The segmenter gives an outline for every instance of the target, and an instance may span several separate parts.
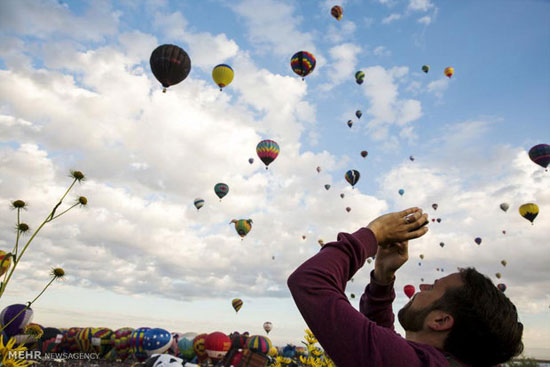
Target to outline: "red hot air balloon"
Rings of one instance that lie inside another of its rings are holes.
[[[366,158],[368,154],[369,153],[365,150],[361,151],[361,156],[364,158]]]
[[[414,295],[415,291],[415,287],[412,285],[405,285],[404,288],[404,292],[407,296],[409,299]]]
[[[222,332],[217,332],[209,333],[205,340],[205,349],[208,356],[214,363],[222,359],[230,348],[231,346],[231,339],[227,335]]]

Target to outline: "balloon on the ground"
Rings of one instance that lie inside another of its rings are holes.
[[[345,177],[346,181],[354,188],[354,185],[358,182],[360,178],[360,174],[359,171],[355,170],[350,170],[346,172]]]
[[[145,333],[151,329],[148,327],[140,327],[142,328],[135,329],[132,333],[130,340],[130,348],[131,352],[138,361],[141,362],[145,361],[148,357],[143,345]]]
[[[251,351],[259,353],[266,355],[269,351],[272,346],[271,340],[268,337],[259,335],[254,335],[250,337],[249,337],[247,341],[247,348]]]
[[[258,143],[256,150],[257,154],[262,161],[265,165],[267,170],[269,165],[269,164],[273,162],[277,157],[280,151],[279,145],[275,141],[271,140],[263,140]]]
[[[537,216],[539,212],[539,207],[534,203],[527,203],[520,206],[519,211],[520,215],[531,222],[534,225],[534,221]]]
[[[181,337],[178,342],[178,347],[179,355],[184,359],[188,361],[192,360],[195,356],[196,354],[194,349],[193,348],[193,342],[187,338],[185,337]]]
[[[208,356],[214,363],[222,359],[230,348],[231,346],[231,342],[230,338],[226,334],[222,332],[217,331],[209,334],[208,335],[205,340],[205,349]]]
[[[313,54],[306,51],[299,51],[292,56],[291,61],[291,66],[293,71],[298,75],[302,76],[302,80],[314,70],[316,64],[316,60]]]
[[[204,200],[200,198],[196,198],[194,201],[194,205],[197,209],[198,210],[204,206],[204,202],[205,202]]]
[[[205,347],[205,340],[208,335],[209,334],[204,333],[196,336],[193,341],[193,347],[197,357],[197,361],[201,362],[207,359],[208,357]]]
[[[185,362],[180,358],[167,354],[154,354],[148,358],[145,363],[143,367],[181,367],[185,365]]]
[[[339,21],[342,19],[343,14],[343,10],[341,6],[337,5],[336,5],[331,8],[331,15]]]
[[[97,353],[102,357],[107,353],[113,348],[113,331],[108,328],[101,327],[93,329],[91,342],[92,346],[92,350]]]
[[[116,330],[114,334],[114,347],[116,351],[118,357],[123,361],[129,356],[130,352],[130,346],[131,336],[134,329],[129,327],[125,327]]]
[[[451,78],[454,73],[454,68],[452,67],[447,67],[446,69],[445,67],[444,74],[449,78]]]
[[[214,186],[214,188],[215,194],[221,199],[228,194],[229,190],[229,188],[227,184],[223,183],[219,183]]]
[[[267,321],[265,323],[264,321],[263,327],[266,332],[266,333],[270,334],[268,333],[272,330],[272,326],[273,326],[271,322]]]
[[[537,164],[546,169],[550,163],[550,145],[546,144],[539,144],[532,147],[529,151],[529,156],[532,161]]]
[[[404,286],[404,292],[407,296],[409,299],[413,296],[415,292],[415,288],[414,286],[409,284]]]
[[[232,305],[237,314],[239,310],[240,310],[243,304],[243,302],[240,298],[236,298],[232,300]]]
[[[169,349],[172,344],[172,337],[171,333],[164,329],[160,328],[153,328],[146,331],[144,335],[143,346],[146,353],[150,356],[154,354],[161,354],[165,352]]]
[[[72,353],[77,352],[79,349],[77,341],[77,337],[79,332],[80,332],[81,328],[76,327],[72,327],[67,330],[67,331],[63,333],[63,336],[61,344],[61,349],[63,352]]]
[[[219,87],[220,91],[232,82],[234,76],[234,72],[230,65],[223,64],[219,64],[213,68],[212,73],[212,77],[214,81]]]
[[[253,222],[252,219],[238,219],[240,220],[233,219],[230,223],[230,224],[234,223],[236,232],[238,233],[241,238],[243,238],[248,234],[252,227]]]
[[[423,65],[422,67],[422,71],[426,73],[428,73],[430,68],[429,65]]]
[[[22,304],[13,304],[3,309],[0,315],[0,321],[1,325],[7,325],[3,330],[8,337],[11,337],[22,333],[25,326],[31,322],[33,317],[33,310],[30,308],[26,308],[26,305]],[[6,324],[11,321],[9,325]]]
[[[500,209],[504,211],[505,213],[509,208],[509,204],[507,203],[501,203],[500,205]]]
[[[187,53],[181,48],[175,45],[165,44],[157,47],[152,53],[150,59],[150,66],[154,76],[162,85],[164,87],[163,92],[165,92],[168,87],[179,83],[187,77],[191,68],[191,61]]]

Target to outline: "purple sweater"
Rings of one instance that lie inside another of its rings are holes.
[[[288,279],[288,285],[295,302],[305,321],[322,346],[338,367],[365,367],[376,366],[399,367],[447,367],[449,363],[441,351],[431,346],[408,341],[395,332],[393,327],[394,319],[392,305],[395,295],[393,284],[387,285],[378,284],[374,279],[372,272],[370,282],[361,298],[360,313],[351,305],[345,294],[346,283],[363,265],[367,258],[376,254],[377,244],[374,234],[368,228],[362,228],[352,234],[340,233],[337,241],[326,244],[320,252],[301,265]]]

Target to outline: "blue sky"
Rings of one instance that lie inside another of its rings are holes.
[[[459,266],[473,265],[497,282],[504,281],[526,327],[525,340],[528,355],[547,356],[549,292],[547,234],[550,227],[548,175],[526,155],[532,145],[549,142],[550,88],[550,3],[545,1],[493,1],[375,0],[342,2],[345,17],[339,22],[330,16],[331,1],[284,2],[272,0],[213,1],[118,1],[58,2],[45,0],[4,2],[0,5],[0,162],[0,248],[9,248],[14,238],[10,201],[20,198],[34,203],[25,215],[33,229],[65,189],[68,169],[81,169],[90,179],[77,189],[89,199],[88,209],[71,212],[43,232],[19,269],[5,299],[23,303],[39,291],[51,266],[63,266],[69,275],[64,283],[51,288],[35,307],[35,321],[47,326],[164,327],[171,331],[247,330],[261,334],[263,321],[273,321],[272,340],[278,345],[300,342],[305,327],[286,287],[287,276],[318,249],[317,240],[332,241],[340,231],[352,232],[385,212],[418,205],[443,222],[433,224],[428,235],[411,246],[411,260],[397,277],[395,310],[407,301],[401,291],[404,284],[436,279]],[[149,54],[162,43],[174,43],[184,48],[193,59],[190,77],[164,94],[149,69]],[[289,66],[290,57],[298,50],[312,51],[318,59],[315,71],[302,82]],[[256,142],[266,138],[278,140],[282,152],[266,173],[255,154]],[[213,65],[228,62],[235,71],[235,80],[221,94],[209,76]],[[536,201],[541,209],[533,227],[516,213],[519,204]],[[253,229],[242,242],[228,223],[232,218],[253,218]],[[360,294],[372,265],[366,265],[346,291]],[[211,189],[216,182],[228,182],[231,193],[220,203]],[[343,179],[348,169],[359,169],[362,177],[353,191]],[[246,300],[241,312],[236,316],[229,302],[236,296]],[[365,83],[359,87],[353,79],[356,70],[366,71]],[[198,213],[192,204],[195,197],[203,197],[207,204]],[[447,65],[456,68],[451,80],[442,75]],[[508,201],[512,208],[505,214],[497,206]],[[485,239],[481,247],[472,242],[478,235]],[[420,71],[423,63],[432,67],[427,75]],[[421,267],[417,265],[419,253],[426,255]],[[353,115],[358,108],[364,113],[359,121]],[[366,160],[359,156],[361,149],[370,152]],[[441,205],[436,213],[430,208],[433,201]],[[503,270],[500,259],[507,258],[509,265]],[[504,279],[493,277],[498,270]]]

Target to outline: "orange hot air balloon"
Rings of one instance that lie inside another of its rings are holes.
[[[444,71],[445,75],[449,78],[451,78],[454,73],[454,68],[452,67],[446,67]]]
[[[339,21],[342,19],[343,14],[343,10],[341,6],[337,5],[336,5],[331,8],[331,15]]]

